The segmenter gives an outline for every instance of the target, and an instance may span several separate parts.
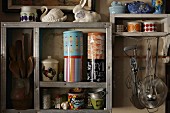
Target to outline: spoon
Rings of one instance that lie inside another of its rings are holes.
[[[27,78],[29,78],[33,71],[34,66],[33,61],[33,59],[31,55],[28,59],[27,64]]]
[[[25,65],[24,61],[22,57],[23,57],[22,54],[22,41],[21,40],[17,40],[16,43],[16,50],[17,56],[17,60],[19,67],[20,71],[20,75],[23,79],[25,76]]]
[[[9,65],[9,68],[12,73],[13,74],[15,78],[20,78],[19,74],[20,76],[20,74],[18,62],[14,61],[11,61]]]

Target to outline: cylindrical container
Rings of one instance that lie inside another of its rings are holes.
[[[82,64],[83,48],[83,33],[80,31],[66,31],[63,33],[64,47],[64,81],[69,82],[78,82],[82,80]]]
[[[141,32],[141,23],[139,22],[128,22],[127,24],[127,28],[128,32]]]
[[[83,33],[80,31],[65,31],[64,33],[63,31],[64,39],[64,56],[82,56],[83,54]]]
[[[67,82],[78,82],[82,80],[82,57],[80,56],[78,56],[74,58],[75,57],[64,56],[64,71],[65,75],[64,76],[64,80]]]
[[[88,59],[87,62],[87,81],[94,82],[105,82],[106,81],[105,70],[105,60],[103,59]]]
[[[58,63],[60,62],[55,59],[52,59],[51,56],[48,56],[48,58],[42,61],[42,80],[45,81],[57,81],[58,69]]]
[[[156,25],[154,21],[146,21],[148,22],[143,22],[143,26],[144,32],[156,32]]]
[[[105,44],[104,46],[105,42],[105,37],[104,33],[96,32],[92,33],[88,33],[88,54],[87,52],[88,56],[88,59],[104,59],[105,55]]]
[[[100,82],[105,81],[105,53],[105,34],[103,33],[97,32],[93,32],[95,33],[88,33],[88,51],[87,56],[88,54],[87,65],[87,81],[96,82]]]
[[[51,96],[48,91],[47,89],[43,89],[42,95],[43,93],[42,97],[42,101],[43,105],[42,104],[43,109],[49,109],[51,106]]]
[[[22,6],[21,8],[20,17],[20,21],[23,22],[31,22],[36,21],[37,15],[36,9],[30,6]]]
[[[68,100],[70,108],[71,109],[76,110],[84,108],[85,102],[85,98],[84,100],[85,96],[84,98],[84,93],[68,93]]]
[[[60,109],[61,109],[61,105],[62,99],[60,95],[57,95],[55,99],[54,104],[55,108]]]

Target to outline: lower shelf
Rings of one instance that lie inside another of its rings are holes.
[[[42,82],[41,80],[40,85],[40,87],[72,87],[87,88],[106,88],[106,82]]]
[[[111,113],[111,110],[91,110],[87,109],[77,110],[57,110],[53,109],[47,110],[37,110],[31,109],[25,110],[21,110],[8,109],[2,113]]]
[[[109,110],[91,110],[87,109],[83,109],[81,110],[40,110],[40,113],[110,113]]]

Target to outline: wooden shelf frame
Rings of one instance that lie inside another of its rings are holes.
[[[75,23],[71,22],[54,22],[56,23],[48,22],[1,22],[1,113],[69,113],[89,113],[87,112],[94,113],[111,113],[112,111],[112,39],[113,41],[112,34],[112,24],[109,22],[79,22]],[[49,83],[41,82],[40,79],[40,68],[39,64],[40,60],[40,52],[39,54],[40,48],[39,49],[40,42],[40,29],[44,29],[42,28],[49,29],[63,29],[61,28],[70,29],[104,29],[106,36],[106,82],[102,83],[91,83],[90,81],[88,85],[87,82],[69,83],[62,82],[54,83],[52,82],[48,84]],[[32,29],[33,31],[33,56],[35,60],[34,77],[34,109],[22,110],[7,109],[6,106],[6,82],[7,78],[6,76],[7,68],[6,70],[7,62],[6,64],[7,59],[6,46],[8,36],[7,38],[7,29]],[[107,91],[106,98],[106,108],[103,110],[90,110],[86,109],[82,110],[56,110],[58,109],[50,110],[42,110],[40,107],[40,89],[44,87],[62,87],[60,86],[66,87],[76,87],[93,88],[91,87],[97,88],[99,87],[106,88],[106,93]]]

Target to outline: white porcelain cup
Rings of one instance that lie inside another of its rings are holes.
[[[156,25],[154,21],[146,21],[148,22],[143,22],[143,31],[146,32],[156,32]]]

